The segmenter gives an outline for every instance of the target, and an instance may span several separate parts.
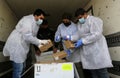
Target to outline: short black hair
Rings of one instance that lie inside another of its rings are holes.
[[[75,17],[79,16],[80,15],[84,15],[85,12],[86,14],[86,11],[82,8],[78,8],[75,12]]]
[[[67,19],[71,20],[72,16],[70,13],[63,13],[62,18],[63,19]]]
[[[46,16],[46,13],[41,9],[36,9],[33,14],[34,16],[37,15],[38,16],[42,14],[45,16]]]
[[[44,18],[42,25],[48,25],[48,21],[45,19]]]

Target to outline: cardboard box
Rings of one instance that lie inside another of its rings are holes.
[[[53,53],[53,51],[49,51],[47,52],[42,52],[40,56],[36,56],[36,61],[39,62],[44,62],[42,61],[46,62],[50,61],[54,61],[54,59],[52,55]]]
[[[67,63],[58,63],[44,64],[35,64],[34,67],[34,78],[74,78],[74,70],[73,63],[69,62]]]
[[[61,52],[54,53],[53,56],[55,60],[59,60],[66,57],[67,55],[68,54],[64,51],[59,51]]]
[[[68,40],[64,41],[64,43],[67,49],[71,49],[74,48],[74,43],[71,41]]]
[[[68,62],[65,60],[60,60],[62,59],[56,60],[54,59],[53,55],[53,51],[47,51],[49,52],[45,52],[41,53],[41,55],[36,57],[37,64],[38,63],[59,63]]]
[[[49,43],[44,45],[39,48],[41,52],[47,51],[49,48],[53,46],[53,44],[51,40],[49,40]]]

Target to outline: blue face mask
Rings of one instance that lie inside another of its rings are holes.
[[[84,24],[85,23],[85,19],[84,18],[80,18],[79,20],[80,24]]]
[[[37,25],[41,25],[43,21],[42,19],[38,19],[40,20],[36,21]]]

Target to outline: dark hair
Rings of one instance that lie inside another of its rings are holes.
[[[80,8],[76,10],[75,13],[75,17],[79,16],[80,15],[85,15],[83,14],[87,12],[82,8]]]
[[[62,15],[62,19],[67,19],[71,20],[72,16],[70,13],[65,13]]]
[[[45,19],[44,18],[42,25],[47,25],[48,23],[49,22]]]
[[[46,16],[45,12],[41,9],[37,9],[35,10],[33,15],[35,16],[36,14],[38,16],[42,14],[45,16]]]

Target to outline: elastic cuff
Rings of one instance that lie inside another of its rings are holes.
[[[86,44],[85,40],[83,39],[81,39],[83,44]]]

